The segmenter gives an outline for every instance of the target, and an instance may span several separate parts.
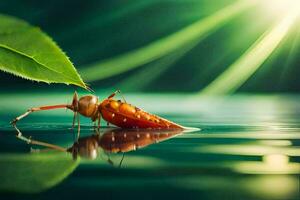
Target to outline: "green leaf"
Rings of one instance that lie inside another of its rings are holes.
[[[27,79],[49,83],[58,83],[73,84],[87,89],[87,87],[68,58],[52,40],[38,28],[34,27],[23,21],[15,18],[3,15],[0,15],[0,70],[2,70]]]
[[[4,154],[0,155],[0,171],[1,169],[0,178],[0,191],[4,191],[24,193],[35,193],[43,191],[52,187],[58,184],[65,178],[72,173],[74,169],[78,166],[79,160],[74,161],[71,156],[64,153],[58,152],[54,152],[50,153],[44,153],[22,154]]]

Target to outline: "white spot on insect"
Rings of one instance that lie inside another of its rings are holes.
[[[111,139],[112,139],[112,143],[113,142],[115,141],[115,137],[113,135]]]
[[[146,135],[147,138],[150,138],[150,134],[148,132]]]
[[[90,154],[91,158],[92,159],[94,159],[92,160],[96,159],[97,155],[97,150],[95,149],[94,148],[91,152],[91,156]]]
[[[115,114],[113,112],[111,116],[113,119],[115,116]]]
[[[123,136],[125,139],[127,136],[127,134],[125,132]]]
[[[92,98],[91,102],[94,104],[97,103],[98,100],[97,97],[96,98]]]
[[[138,115],[135,117],[139,118],[142,116]]]
[[[140,138],[140,134],[137,134],[137,138]]]
[[[124,117],[123,122],[126,122],[127,120],[127,118],[125,118]]]
[[[133,150],[136,150],[136,144],[133,144]]]

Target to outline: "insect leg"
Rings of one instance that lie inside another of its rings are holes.
[[[77,115],[78,129],[77,135],[77,139],[79,139],[80,135],[80,115]]]
[[[46,147],[56,150],[65,152],[68,150],[64,148],[59,146],[48,143],[47,143],[40,141],[34,140],[30,138],[28,138],[22,135],[21,131],[17,128],[15,124],[13,125],[17,132],[17,133],[16,137],[21,140],[27,142],[25,143],[32,144]]]
[[[77,114],[77,112],[74,112],[73,121],[72,125],[72,129],[74,129],[75,125],[76,118]]]
[[[93,122],[93,127],[95,131],[97,127],[96,125],[96,122]]]
[[[100,130],[100,126],[101,118],[101,114],[99,112],[98,119],[97,129]]]
[[[110,165],[114,166],[114,162],[110,159],[110,155],[108,153],[107,155],[107,161]]]
[[[49,110],[63,108],[67,108],[70,106],[66,104],[59,104],[61,105],[46,106],[36,107],[29,109],[23,114],[17,117],[9,123],[13,125],[14,125],[20,120],[28,115],[33,112],[45,110]]]

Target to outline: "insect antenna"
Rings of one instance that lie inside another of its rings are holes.
[[[94,93],[96,92],[92,89],[87,85],[86,84],[86,89],[92,93]]]
[[[118,89],[117,91],[121,96],[124,102],[127,103],[124,97],[122,92],[120,92],[122,91]]]

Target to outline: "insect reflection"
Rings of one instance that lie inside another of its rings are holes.
[[[88,159],[96,159],[99,155],[99,150],[102,149],[106,154],[113,153],[123,153],[135,150],[156,143],[169,139],[183,133],[183,131],[178,129],[159,130],[151,129],[111,129],[101,134],[97,131],[96,134],[86,137],[79,138],[71,147],[65,148],[51,144],[47,144],[48,148],[71,153],[74,160],[80,157]],[[112,162],[108,157],[108,161],[111,165]],[[39,145],[46,146],[45,143]]]

